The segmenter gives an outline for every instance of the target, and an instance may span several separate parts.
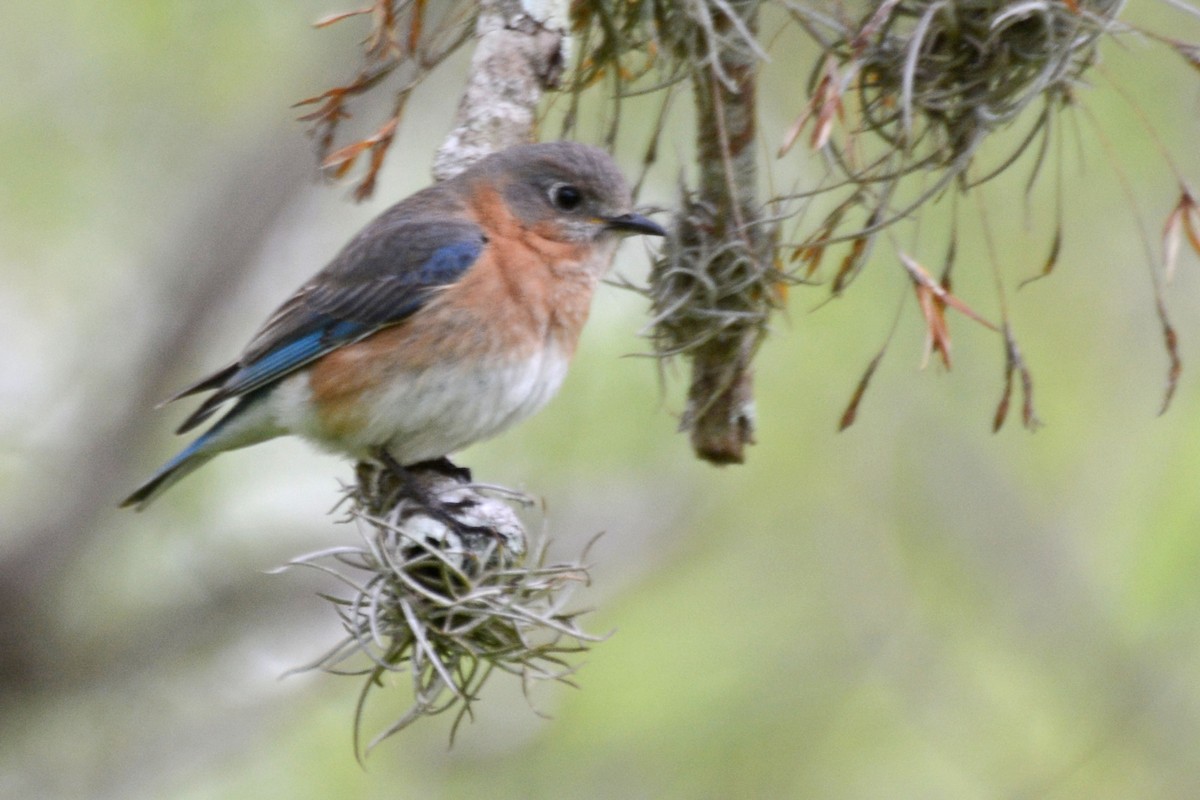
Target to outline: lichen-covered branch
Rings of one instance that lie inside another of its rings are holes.
[[[532,139],[537,109],[544,92],[557,86],[565,66],[569,45],[566,0],[483,0],[476,24],[477,41],[465,89],[459,104],[454,128],[437,153],[433,170],[437,181],[451,177],[486,155]]]
[[[754,38],[760,0],[744,0],[711,6],[698,5],[690,18],[694,55],[692,73],[696,112],[699,185],[692,196],[684,198],[664,254],[651,275],[651,292],[656,310],[655,337],[659,353],[682,352],[691,362],[691,378],[682,427],[689,431],[693,448],[700,457],[718,464],[743,462],[745,445],[753,443],[754,426],[751,360],[762,337],[773,302],[771,247],[757,194],[756,109],[756,72],[762,55]]]

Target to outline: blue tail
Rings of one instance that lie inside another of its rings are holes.
[[[134,507],[140,511],[166,489],[222,452],[262,442],[287,432],[274,423],[266,406],[258,401],[265,395],[260,391],[239,399],[236,405],[215,424],[162,466],[158,472],[122,502],[121,507]]]
[[[162,466],[157,473],[143,484],[120,504],[122,508],[134,506],[139,512],[166,489],[214,457],[221,450],[205,447],[211,443],[218,428],[214,428],[199,437]]]

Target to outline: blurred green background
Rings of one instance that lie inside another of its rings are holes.
[[[597,531],[588,628],[614,635],[585,658],[576,689],[536,689],[534,715],[514,683],[496,677],[450,750],[447,718],[427,720],[379,747],[362,770],[351,754],[350,721],[358,680],[311,674],[279,679],[335,641],[339,629],[314,575],[264,573],[294,555],[356,536],[327,516],[350,466],[289,440],[222,457],[139,516],[114,509],[121,496],[179,446],[169,432],[188,409],[151,410],[157,400],[233,356],[269,311],[377,211],[426,183],[433,149],[449,126],[465,61],[459,57],[416,95],[374,201],[360,206],[315,178],[311,148],[288,105],[352,74],[361,27],[309,28],[328,0],[59,1],[7,6],[0,44],[0,416],[0,796],[18,798],[1076,798],[1200,797],[1200,262],[1187,252],[1167,293],[1186,366],[1173,408],[1157,417],[1166,371],[1140,228],[1155,249],[1179,188],[1157,145],[1112,83],[1134,95],[1185,175],[1200,183],[1200,82],[1178,57],[1133,37],[1107,43],[1083,112],[1070,113],[1062,172],[1067,222],[1056,274],[1015,293],[1016,282],[1040,269],[1053,234],[1053,172],[1026,203],[1022,172],[989,186],[985,195],[1016,329],[1034,376],[1042,430],[989,432],[1004,366],[1001,342],[966,319],[953,317],[955,370],[918,369],[924,333],[912,299],[852,430],[834,432],[844,404],[886,334],[908,280],[884,247],[846,297],[811,314],[828,289],[798,286],[758,360],[759,442],[743,467],[716,469],[695,461],[675,427],[682,403],[678,373],[662,392],[652,361],[621,356],[644,351],[645,301],[611,286],[601,291],[577,361],[560,397],[535,420],[463,455],[479,477],[541,495],[554,555],[571,559]],[[798,112],[803,58],[782,38],[764,77],[763,127],[772,144]],[[986,316],[998,316],[991,270],[973,210],[964,214],[956,292]],[[1162,3],[1136,3],[1129,19],[1196,40],[1200,24]],[[936,210],[900,239],[935,266],[944,245],[945,221]],[[376,695],[367,729],[380,727],[406,707],[403,687]],[[671,201],[675,144],[644,200]],[[621,272],[643,277],[646,255],[635,242],[624,247]],[[1138,205],[1124,191],[1100,137],[1110,140]],[[802,155],[771,167],[777,182],[807,167]],[[632,146],[617,155],[632,173],[641,151]]]

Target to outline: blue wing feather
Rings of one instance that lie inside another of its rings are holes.
[[[222,391],[230,395],[243,394],[285,375],[325,353],[335,348],[357,340],[379,328],[367,324],[350,320],[331,320],[324,325],[291,341],[282,344],[242,367],[229,378],[222,387]]]
[[[430,249],[428,242],[395,252],[385,248],[363,252],[348,248],[333,264],[280,309],[247,350],[237,368],[226,370],[227,376],[218,387],[209,387],[207,380],[196,387],[218,388],[176,431],[181,434],[201,423],[227,400],[265,387],[325,354],[406,319],[422,307],[436,289],[457,281],[478,258],[486,242],[478,232],[462,239],[462,226],[453,228],[460,238]],[[415,266],[397,270],[396,262],[423,249],[429,254]],[[403,241],[402,229],[391,233]]]
[[[478,257],[483,245],[481,240],[455,241],[438,248],[415,270],[391,282],[402,286],[402,293],[381,288],[380,295],[393,294],[388,315],[371,321],[338,318],[334,313],[318,313],[306,328],[316,327],[291,339],[284,339],[274,348],[246,364],[224,384],[223,390],[232,394],[243,394],[281,377],[327,352],[358,340],[382,328],[405,319],[421,307],[428,298],[429,290],[456,281]]]
[[[484,240],[477,238],[458,241],[440,247],[434,251],[417,272],[420,277],[419,282],[428,285],[443,285],[458,279],[477,259],[483,247]]]

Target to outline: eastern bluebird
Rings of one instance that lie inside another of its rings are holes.
[[[505,429],[540,409],[559,388],[588,312],[595,285],[610,266],[619,240],[626,234],[665,235],[659,224],[631,211],[630,189],[610,157],[601,150],[569,141],[516,146],[483,159],[454,178],[422,190],[385,211],[355,236],[329,264],[285,302],[267,321],[237,361],[185,389],[172,399],[213,391],[176,432],[192,430],[230,400],[233,407],[121,504],[141,509],[165,489],[218,454],[292,433],[359,460],[372,457],[407,465],[440,458]]]

